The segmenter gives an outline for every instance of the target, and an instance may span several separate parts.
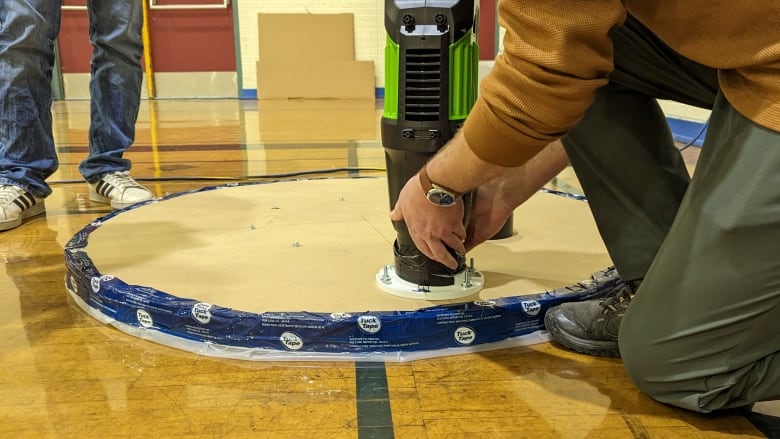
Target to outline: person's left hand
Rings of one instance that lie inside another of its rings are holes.
[[[390,215],[391,221],[399,221],[404,220],[414,243],[421,252],[430,259],[437,261],[452,269],[456,269],[458,265],[456,260],[447,249],[448,246],[458,254],[465,254],[464,240],[466,239],[466,231],[463,223],[464,205],[462,200],[458,199],[455,205],[448,207],[435,206],[427,200],[421,186],[418,175],[414,175],[405,185],[400,192],[395,206]]]
[[[464,247],[467,252],[489,239],[502,229],[504,225],[516,206],[513,204],[508,204],[506,199],[503,197],[498,185],[494,181],[486,184],[473,191],[472,198],[470,221],[467,226],[467,237],[464,243]]]

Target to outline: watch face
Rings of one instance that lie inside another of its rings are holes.
[[[452,194],[446,191],[439,189],[434,188],[429,191],[427,195],[428,200],[432,203],[438,206],[450,206],[454,205],[456,201]]]

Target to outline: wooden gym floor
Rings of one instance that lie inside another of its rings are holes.
[[[64,284],[63,245],[80,229],[110,209],[90,202],[76,166],[86,154],[89,102],[69,101],[54,103],[55,134],[61,168],[50,180],[55,193],[47,199],[47,215],[0,235],[0,253],[5,269],[0,274],[0,305],[4,311],[0,329],[0,437],[37,438],[181,437],[324,438],[584,438],[708,438],[780,436],[780,402],[758,403],[750,417],[732,414],[704,416],[658,404],[638,392],[624,372],[620,360],[577,355],[549,343],[497,351],[401,363],[250,362],[203,357],[134,338],[90,318],[68,298]],[[379,137],[380,104],[325,102],[262,103],[234,100],[143,101],[135,145],[126,156],[134,161],[133,176],[143,180],[158,196],[258,176],[289,177],[285,174],[346,167],[363,169],[335,172],[328,176],[383,175],[384,159]],[[564,191],[576,191],[578,186],[570,169],[551,183]],[[683,152],[692,165],[697,154],[695,146]]]

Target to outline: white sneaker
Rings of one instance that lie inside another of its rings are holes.
[[[154,198],[150,190],[136,182],[130,175],[128,171],[116,172],[103,175],[96,183],[88,183],[89,187],[89,200],[110,204],[113,209],[121,209],[137,203],[149,200]]]
[[[45,213],[45,205],[43,199],[34,197],[32,194],[21,188],[13,185],[4,184],[0,186],[0,231],[4,231],[12,229],[20,225],[24,219],[43,214]]]

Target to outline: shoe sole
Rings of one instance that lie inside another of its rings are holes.
[[[117,203],[113,202],[108,198],[94,192],[90,191],[89,198],[90,201],[97,202],[105,204],[109,204],[113,209],[122,209],[135,203],[124,204],[126,203]]]
[[[90,186],[88,199],[91,201],[105,204],[109,204],[113,209],[123,209],[130,206],[150,200],[136,201],[137,202],[122,203],[111,201],[110,198],[101,195],[95,191]],[[149,199],[153,199],[153,197]]]
[[[601,342],[579,338],[561,330],[556,321],[552,318],[550,313],[547,313],[544,320],[546,329],[553,335],[554,340],[558,343],[571,350],[581,353],[593,356],[620,358],[619,348],[615,343],[609,342]]]
[[[30,208],[21,213],[21,215],[17,218],[12,220],[0,221],[0,231],[5,231],[10,230],[17,227],[21,225],[23,221],[40,215],[45,214],[45,205],[43,202],[39,202]]]
[[[103,203],[104,204],[108,204],[114,209],[120,210],[125,208],[148,200],[126,203],[121,203],[112,201],[108,198],[101,195],[95,192],[90,191],[89,196],[89,200],[95,202]]]

